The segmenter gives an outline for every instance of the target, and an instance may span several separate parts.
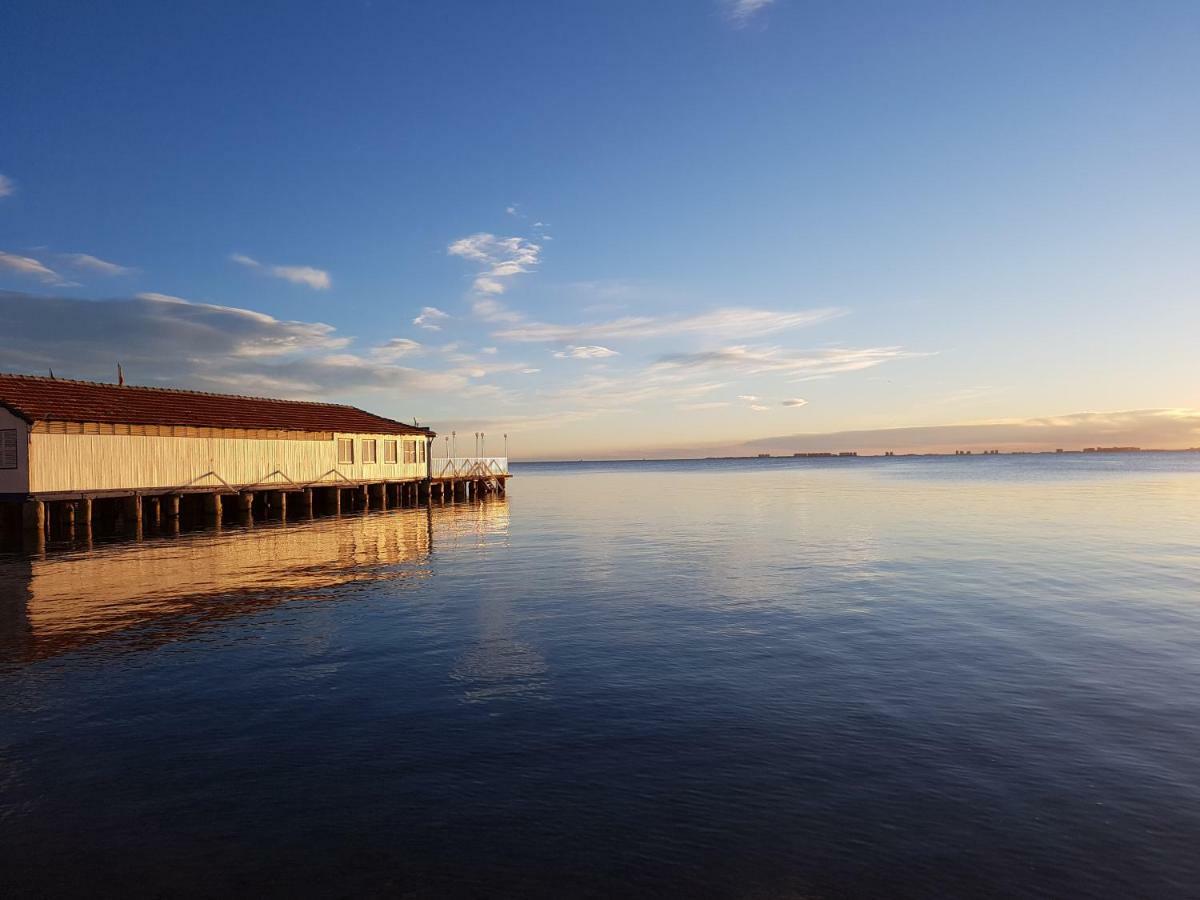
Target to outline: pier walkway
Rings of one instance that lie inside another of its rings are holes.
[[[157,527],[186,518],[211,522],[240,521],[414,506],[465,502],[489,495],[505,495],[509,474],[507,458],[497,457],[430,458],[426,477],[372,480],[348,478],[335,469],[310,482],[296,482],[283,471],[272,472],[252,484],[231,484],[215,472],[208,472],[183,485],[132,490],[34,494],[20,503],[0,503],[0,544],[21,541],[27,547],[41,547],[47,539],[89,534],[95,526],[110,532],[140,532],[145,523]]]

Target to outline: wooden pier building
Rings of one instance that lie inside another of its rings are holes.
[[[97,517],[116,528],[139,530],[146,521],[157,526],[191,513],[218,523],[233,514],[243,519],[463,500],[482,493],[505,491],[507,459],[432,459],[434,431],[383,417],[350,406],[77,381],[0,373],[0,531],[39,541],[49,534],[90,528]]]

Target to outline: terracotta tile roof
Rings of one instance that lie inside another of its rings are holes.
[[[394,434],[433,434],[426,428],[419,428],[341,404],[293,401],[207,393],[175,389],[127,386],[0,373],[0,405],[28,422],[48,421],[151,425],[175,425],[253,429]]]

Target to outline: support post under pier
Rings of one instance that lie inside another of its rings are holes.
[[[205,495],[205,505],[206,517],[212,522],[219,524],[222,520],[222,495],[215,493]]]
[[[33,549],[44,547],[46,523],[45,506],[44,502],[39,500],[26,500],[22,506],[22,525],[24,542],[27,547]]]

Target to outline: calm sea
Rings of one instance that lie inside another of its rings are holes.
[[[517,468],[507,500],[202,532],[0,558],[0,894],[21,895],[622,896],[751,897],[1200,897],[1200,454],[1100,456],[532,465]]]

